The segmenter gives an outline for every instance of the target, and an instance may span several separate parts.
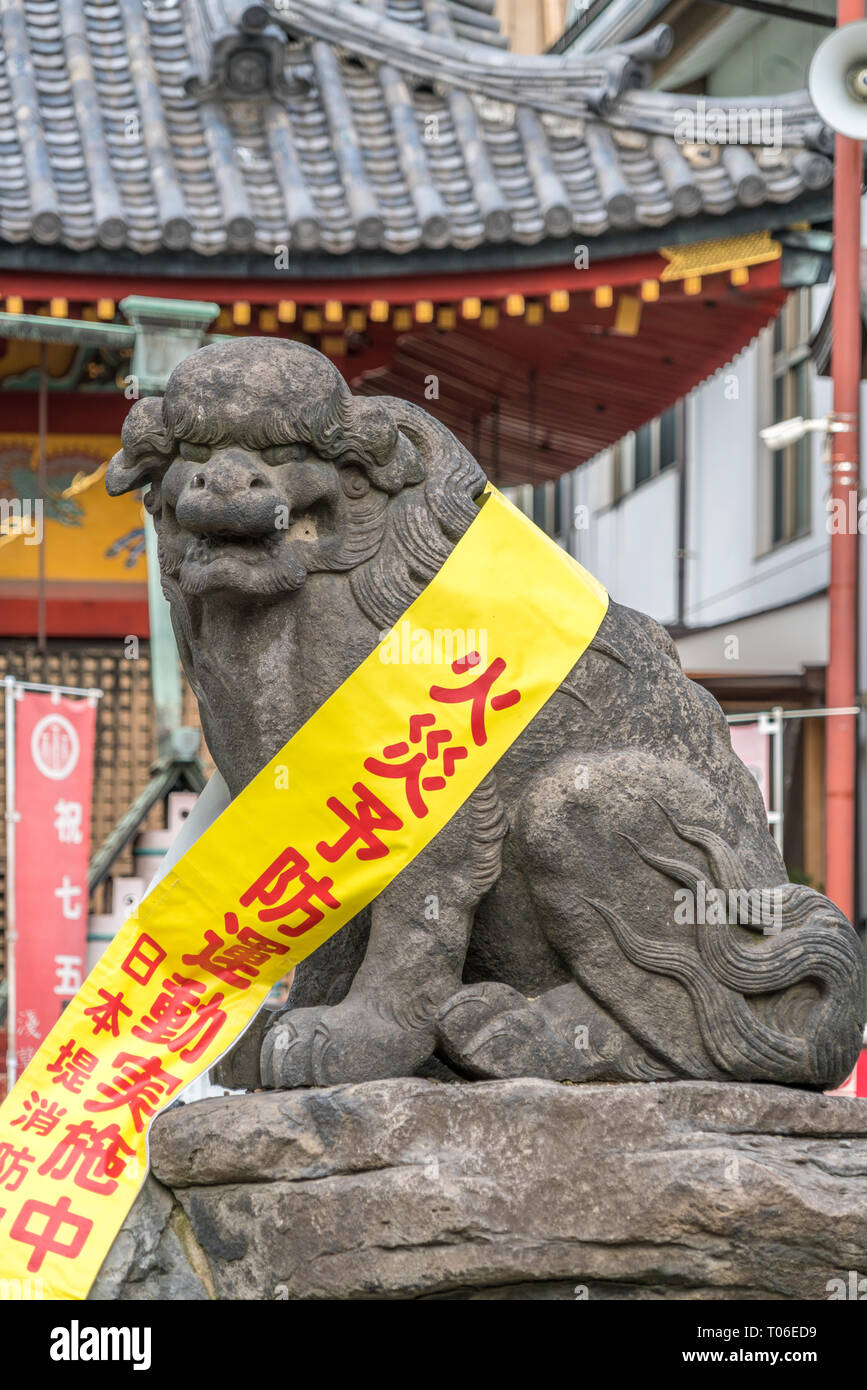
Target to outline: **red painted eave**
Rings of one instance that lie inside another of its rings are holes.
[[[577,297],[567,314],[548,313],[542,326],[530,327],[523,320],[502,317],[494,331],[464,322],[447,334],[431,328],[414,330],[398,338],[390,365],[353,376],[350,358],[341,363],[357,391],[405,397],[428,410],[455,432],[499,485],[549,481],[574,468],[657,415],[733,359],[780,310],[789,292],[780,287],[778,262],[753,270],[748,286],[735,288],[722,274],[706,280],[699,295],[687,295],[679,282],[662,284],[659,301],[643,304],[638,334],[627,337],[614,331],[616,303],[609,309],[596,309],[591,296]]]
[[[514,275],[498,272],[357,282],[281,282],[190,281],[184,286],[189,296],[272,305],[285,296],[310,305],[334,299],[350,306],[382,297],[391,305],[430,301],[457,305],[454,329],[416,324],[406,332],[368,319],[365,333],[346,339],[346,354],[333,360],[356,391],[404,397],[427,409],[458,435],[500,485],[550,480],[575,467],[659,413],[733,359],[779,311],[789,293],[779,284],[779,260],[750,268],[748,284],[733,286],[727,273],[704,278],[699,294],[687,294],[683,282],[659,282],[667,261],[655,254],[601,263],[581,272],[570,266],[516,269]],[[11,273],[0,278],[0,290],[28,297],[65,296],[71,306],[102,295],[117,298],[124,292],[178,295],[178,282],[105,276],[56,277]],[[118,431],[130,405],[120,392],[49,393],[48,430],[103,433]],[[659,299],[642,304],[637,334],[628,337],[614,331],[619,296],[637,296],[643,280],[659,284]],[[8,392],[1,397],[5,430],[36,428],[36,393]],[[499,306],[498,326],[487,329],[459,312],[462,296]],[[544,322],[532,327],[521,314],[507,315],[504,300],[509,293],[544,304]],[[554,313],[543,297],[562,288],[570,290],[570,309]],[[600,284],[612,287],[613,306],[599,309],[594,291]],[[294,336],[298,326],[279,325],[278,336]]]
[[[320,305],[332,299],[355,305],[381,298],[391,303],[410,305],[423,298],[437,303],[450,302],[471,296],[494,300],[511,293],[540,296],[561,288],[580,293],[601,284],[616,286],[636,285],[641,279],[657,279],[667,263],[657,252],[598,261],[581,271],[568,263],[539,267],[519,266],[503,270],[413,274],[363,278],[295,279],[289,273],[267,277],[196,277],[183,281],[173,277],[128,272],[102,274],[0,269],[0,296],[17,295],[29,300],[62,296],[75,303],[107,297],[117,301],[130,294],[176,299],[188,298],[225,304],[239,299],[254,305],[271,305],[280,300],[292,300],[301,305]]]

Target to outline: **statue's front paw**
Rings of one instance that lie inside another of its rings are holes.
[[[267,1088],[285,1089],[382,1079],[412,1075],[417,1067],[431,1055],[434,1042],[432,1025],[406,1027],[391,1017],[383,1017],[371,1004],[345,1000],[341,1004],[287,1010],[270,1028],[264,1038],[261,1055],[262,1084]]]

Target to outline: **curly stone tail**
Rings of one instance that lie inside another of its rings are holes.
[[[830,1088],[845,1080],[858,1058],[864,1022],[864,965],[862,948],[849,922],[830,901],[809,887],[787,883],[762,892],[774,896],[772,932],[752,940],[727,922],[697,922],[694,938],[685,941],[647,939],[603,902],[587,900],[606,922],[625,956],[640,968],[674,978],[689,992],[705,1047],[717,1066],[731,1077]],[[703,850],[711,866],[715,888],[749,902],[757,890],[750,890],[736,853],[717,835],[706,828],[682,823],[657,801],[679,838]],[[631,835],[620,833],[647,865],[697,893],[704,875],[686,862],[646,850]],[[768,933],[768,923],[739,919],[739,926]]]

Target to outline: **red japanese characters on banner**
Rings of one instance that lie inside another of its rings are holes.
[[[88,909],[88,873],[96,705],[88,698],[64,698],[23,690],[15,701],[15,788],[14,873],[16,932],[16,1037],[19,1071],[23,1070],[58,1019],[65,1004],[76,995],[84,979]]]

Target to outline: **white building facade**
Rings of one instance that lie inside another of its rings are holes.
[[[793,291],[781,314],[739,356],[659,417],[551,485],[513,490],[513,498],[604,583],[615,600],[651,614],[674,635],[685,671],[710,689],[730,715],[781,708],[792,714],[784,735],[784,851],[791,874],[821,887],[824,880],[824,718],[805,711],[825,708],[831,521],[828,509],[829,475],[820,431],[783,451],[771,452],[759,437],[765,425],[795,416],[823,417],[832,410],[831,381],[816,374],[809,342],[829,305],[830,285]],[[862,393],[862,457],[864,452],[867,391]],[[866,688],[865,651],[861,652],[861,690]],[[867,571],[862,545],[862,593]]]
[[[830,303],[830,284],[794,290],[778,319],[729,363],[670,409],[546,490],[519,489],[519,501],[624,603],[648,612],[673,633],[685,671],[710,689],[730,715],[781,707],[796,714],[825,706],[831,524],[827,504],[830,483],[821,432],[774,454],[763,444],[759,431],[777,420],[826,416],[832,409],[831,381],[815,372],[810,342]],[[615,0],[592,6],[573,0],[567,10],[571,49],[584,52],[632,38],[659,21],[672,25],[673,52],[655,71],[653,84],[661,89],[743,99],[806,87],[810,60],[833,22],[834,0],[804,0],[799,9],[817,14],[815,25],[747,8],[668,3],[664,0]],[[785,721],[784,766],[785,857],[791,874],[822,887],[824,875],[824,718],[810,715]],[[861,920],[867,879],[863,716],[859,747]],[[867,642],[861,640],[859,689],[867,689]],[[866,593],[864,544],[861,547],[861,594]],[[862,459],[867,394],[862,391]]]

